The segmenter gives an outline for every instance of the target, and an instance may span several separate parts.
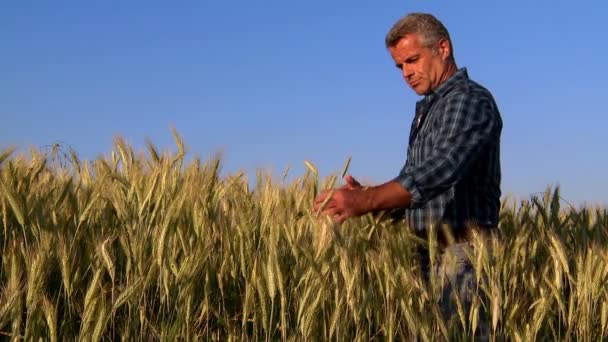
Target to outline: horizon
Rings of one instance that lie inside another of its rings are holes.
[[[306,175],[307,171],[306,162],[311,163],[317,170],[318,168],[314,160],[302,160],[299,165],[286,164],[283,168],[267,167],[262,166],[251,169],[243,168],[224,171],[224,153],[220,148],[207,156],[202,156],[188,151],[187,142],[182,140],[185,146],[183,170],[198,158],[201,165],[216,159],[220,160],[219,171],[220,178],[224,178],[242,173],[247,180],[250,187],[255,187],[258,171],[264,176],[270,176],[272,181],[281,186],[289,186]],[[598,207],[608,207],[607,202],[598,202],[594,203],[587,201],[576,203],[568,201],[562,194],[562,189],[559,183],[545,185],[545,189],[532,193],[516,193],[502,191],[501,202],[509,205],[514,204],[516,209],[524,201],[529,201],[535,196],[542,199],[547,191],[554,192],[558,187],[560,194],[560,206],[565,207],[572,207],[576,209]],[[14,147],[12,157],[19,155],[27,158],[29,152],[32,148],[42,153],[46,153],[47,157],[52,155],[52,150],[55,146],[64,162],[69,163],[69,153],[75,152],[80,163],[91,163],[100,158],[111,161],[111,152],[119,152],[114,147],[92,158],[81,158],[78,151],[69,146],[57,142],[57,146],[50,145],[39,148],[35,146],[7,146],[7,148]],[[336,179],[336,186],[344,184],[343,180],[340,176],[348,159],[348,155],[341,168],[328,171],[324,174],[319,174],[319,187],[322,187],[324,181],[335,175]],[[145,141],[141,147],[128,141],[121,136],[114,136],[114,139],[123,138],[128,147],[132,147],[135,158],[142,154],[145,159],[150,158],[150,153]],[[153,141],[148,140],[161,156],[168,154],[172,156],[177,155],[177,145],[161,147],[156,146]],[[356,178],[364,185],[377,185],[388,180],[373,179],[368,177]],[[350,169],[351,161],[345,175],[351,174]],[[299,173],[294,173],[293,168],[299,169]]]

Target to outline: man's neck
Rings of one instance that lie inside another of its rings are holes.
[[[454,75],[458,70],[457,66],[454,62],[450,62],[442,74],[440,78],[440,80],[437,85],[433,88],[426,94],[425,93],[425,97],[431,95],[438,88]]]
[[[455,74],[458,70],[458,69],[455,63],[454,62],[450,62],[452,63],[449,63],[440,80],[439,85],[442,84]]]

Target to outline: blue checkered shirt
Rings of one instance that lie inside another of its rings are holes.
[[[454,229],[461,229],[472,224],[480,226],[498,226],[501,193],[500,138],[502,127],[502,118],[492,95],[487,89],[469,78],[466,68],[461,68],[432,92],[416,103],[416,112],[411,128],[406,163],[395,180],[412,194],[412,203],[405,211],[405,216],[411,227],[417,230],[426,230],[430,224],[446,223]]]

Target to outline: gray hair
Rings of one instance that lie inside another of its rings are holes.
[[[410,13],[397,21],[386,35],[385,42],[387,48],[395,46],[401,38],[408,34],[414,33],[419,35],[421,41],[419,42],[425,47],[433,47],[443,38],[447,39],[451,47],[452,45],[449,33],[445,26],[436,18],[433,15],[425,13]]]

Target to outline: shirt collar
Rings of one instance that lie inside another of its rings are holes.
[[[457,85],[465,82],[469,80],[467,68],[464,67],[459,69],[451,76],[445,81],[438,86],[438,87],[431,91],[431,94],[441,97],[445,95]]]
[[[458,85],[465,83],[469,80],[468,73],[466,67],[463,67],[458,70],[451,76],[445,81],[438,86],[438,87],[431,91],[416,103],[416,111],[417,115],[424,115],[430,108],[435,101],[449,93],[453,89]]]

